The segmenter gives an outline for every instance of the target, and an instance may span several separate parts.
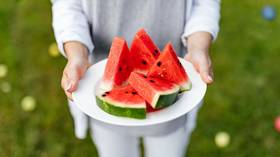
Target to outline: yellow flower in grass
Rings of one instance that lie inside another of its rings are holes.
[[[31,96],[26,96],[22,99],[21,104],[21,106],[24,111],[33,111],[36,107],[36,100]]]
[[[0,64],[0,78],[2,78],[6,76],[8,72],[8,69],[6,65],[4,64]]]
[[[226,132],[218,132],[215,137],[215,143],[218,147],[223,148],[227,146],[228,146],[228,145],[230,142],[230,135]]]

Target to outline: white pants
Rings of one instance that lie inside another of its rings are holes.
[[[159,136],[147,136],[143,138],[145,157],[183,157],[185,153],[191,134],[195,127],[197,113],[201,105],[194,109],[186,115],[186,123],[182,126],[172,132],[165,135]],[[120,133],[115,129],[109,128],[103,125],[99,125],[94,119],[90,119],[90,125],[92,138],[97,148],[100,157],[139,157],[140,153],[139,148],[139,140],[140,136],[129,134]],[[74,119],[75,125],[75,133],[78,138],[84,138],[86,134],[85,131],[88,127],[88,123],[84,121],[87,119],[86,116],[81,113],[73,103],[69,103],[71,113]]]

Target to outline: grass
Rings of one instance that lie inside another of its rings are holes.
[[[280,22],[278,15],[274,21],[266,21],[261,16],[261,10],[264,5],[269,4],[273,5],[276,9],[280,10],[280,2],[275,0],[243,0],[223,0],[222,5],[221,31],[218,39],[212,48],[211,54],[213,59],[215,70],[215,83],[208,88],[205,103],[199,115],[197,128],[193,134],[187,156],[193,157],[210,156],[245,157],[249,156],[262,157],[275,157],[280,155],[280,134],[273,129],[273,119],[280,114],[280,84],[279,80],[280,76],[279,54],[280,48],[279,40],[280,32],[279,28]],[[1,50],[0,57],[0,64],[6,64],[9,70],[7,76],[0,79],[0,83],[9,82],[13,90],[9,93],[0,92],[0,157],[31,157],[90,156],[97,156],[97,152],[89,137],[85,140],[78,140],[74,137],[72,121],[64,95],[60,87],[60,76],[66,62],[63,57],[53,58],[48,55],[48,47],[54,40],[51,24],[51,6],[49,0],[4,0],[0,6],[0,46]],[[232,140],[228,147],[222,149],[217,147],[214,142],[214,136],[219,131],[227,131],[231,136]],[[20,105],[21,99],[27,95],[33,96],[37,102],[36,110],[30,112],[23,111]]]

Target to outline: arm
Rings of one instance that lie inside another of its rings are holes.
[[[66,57],[64,44],[67,42],[71,41],[75,41],[80,43],[84,45],[87,49],[89,53],[91,53],[94,47],[90,34],[90,30],[88,22],[82,10],[81,1],[79,0],[52,0],[52,16],[53,18],[52,23],[55,35],[56,40],[58,44],[59,49],[64,56]]]
[[[213,83],[213,73],[211,64],[211,60],[209,55],[209,51],[212,41],[216,39],[219,30],[220,8],[220,0],[194,0],[193,5],[190,16],[185,26],[185,30],[182,36],[182,40],[184,44],[187,48],[188,53],[185,57],[185,59],[193,63],[195,67],[200,73],[203,80],[207,83]]]
[[[71,93],[77,89],[79,81],[84,74],[87,69],[89,65],[88,58],[88,53],[91,53],[94,47],[91,38],[90,34],[90,30],[88,22],[82,10],[81,4],[80,0],[52,0],[53,26],[54,31],[56,40],[59,48],[61,52],[68,60],[67,64],[64,70],[61,82],[61,85],[65,92],[68,98],[72,99],[72,95]]]

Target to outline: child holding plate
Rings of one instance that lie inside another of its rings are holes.
[[[209,53],[209,49],[212,41],[216,39],[219,28],[218,24],[220,16],[220,0],[177,0],[175,1],[165,0],[63,0],[52,0],[53,24],[54,31],[58,46],[63,55],[68,59],[68,61],[63,73],[61,84],[69,101],[70,110],[73,116],[75,125],[75,133],[78,138],[84,138],[88,128],[91,128],[92,136],[101,157],[139,157],[139,137],[131,133],[124,133],[116,129],[112,131],[111,126],[98,125],[99,123],[83,114],[75,105],[72,101],[72,93],[78,88],[79,82],[91,64],[107,57],[113,37],[120,36],[126,39],[130,45],[134,34],[141,28],[144,28],[151,36],[153,40],[161,50],[169,40],[173,43],[175,49],[179,56],[185,55],[185,59],[191,62],[199,73],[204,81],[209,84],[213,82],[213,73]],[[184,123],[178,128],[174,128],[167,134],[155,136],[144,136],[143,140],[145,147],[145,153],[146,157],[183,157],[191,134],[195,126],[196,117],[199,107],[189,112],[183,119]]]

